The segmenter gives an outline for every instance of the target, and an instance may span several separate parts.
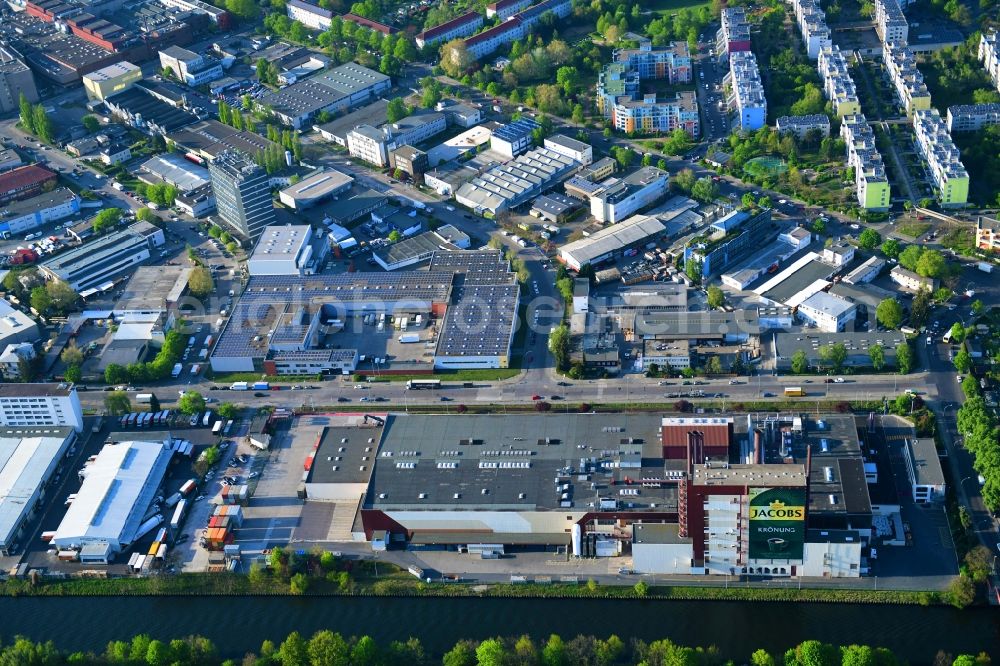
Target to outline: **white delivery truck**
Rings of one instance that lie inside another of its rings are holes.
[[[235,382],[230,386],[230,390],[237,391],[245,391],[249,388],[247,382],[243,381],[244,382]]]

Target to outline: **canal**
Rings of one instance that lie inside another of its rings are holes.
[[[102,651],[108,641],[143,633],[165,639],[197,634],[213,640],[224,656],[238,657],[267,639],[279,642],[294,629],[307,636],[320,629],[331,629],[346,635],[370,635],[381,643],[416,635],[432,653],[441,654],[459,639],[528,633],[540,640],[555,632],[568,639],[578,634],[652,640],[664,637],[688,646],[717,646],[724,657],[742,661],[760,647],[777,654],[802,640],[815,639],[836,644],[856,643],[887,647],[913,664],[929,664],[940,648],[954,654],[986,652],[1000,656],[1000,613],[986,608],[959,611],[944,607],[880,606],[804,603],[770,603],[677,601],[429,598],[147,597],[0,598],[3,642],[18,634],[37,640],[53,640],[61,649]]]

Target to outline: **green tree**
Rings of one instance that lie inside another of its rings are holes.
[[[281,644],[277,651],[277,662],[284,666],[304,666],[308,661],[308,643],[297,631],[293,631]]]
[[[765,650],[759,649],[752,653],[750,661],[751,666],[776,666],[775,659]]]
[[[472,642],[465,640],[457,642],[448,652],[443,655],[442,662],[442,666],[477,666],[477,648]]]
[[[718,286],[713,285],[708,287],[707,292],[707,304],[714,309],[718,309],[722,307],[725,301],[724,293]]]
[[[644,581],[640,580],[633,587],[634,594],[638,597],[644,597],[648,594],[649,588],[648,584]]]
[[[100,211],[93,219],[93,230],[95,234],[102,234],[114,228],[120,220],[122,216],[122,211],[118,208],[108,208]]]
[[[882,253],[888,258],[897,259],[900,253],[900,245],[898,241],[892,238],[887,238],[882,243],[880,248]]]
[[[34,123],[34,117],[32,105],[23,92],[21,92],[19,98],[20,121],[23,128],[27,133],[35,134]]]
[[[803,374],[808,372],[809,367],[808,362],[808,358],[804,350],[796,350],[791,357],[791,369],[794,374]]]
[[[922,247],[918,245],[909,245],[900,252],[898,258],[899,264],[911,271],[916,271],[917,264],[924,251]]]
[[[821,235],[826,233],[827,226],[825,221],[820,218],[816,218],[813,222],[811,227],[813,232]]]
[[[896,354],[897,366],[900,374],[907,374],[913,369],[913,360],[912,351],[908,343],[904,342],[895,347]]]
[[[953,580],[943,595],[946,602],[955,607],[960,609],[964,609],[973,603],[975,599],[975,585],[972,579],[966,576],[960,575]]]
[[[920,275],[925,277],[936,278],[943,276],[947,268],[947,263],[942,254],[938,250],[928,249],[923,252],[916,264],[915,271]]]
[[[118,416],[132,412],[131,404],[127,394],[123,391],[112,391],[107,394],[104,400],[105,408],[108,413],[114,416]]]
[[[235,419],[237,417],[239,410],[233,402],[223,402],[218,407],[217,411],[220,417],[229,420]]]
[[[968,552],[964,559],[965,567],[969,575],[975,583],[984,583],[988,580],[993,568],[993,557],[989,550],[984,545],[977,545]]]
[[[123,365],[112,363],[106,366],[104,374],[105,380],[106,383],[111,385],[125,383],[129,380],[127,369]]]
[[[136,211],[136,219],[140,221],[149,222],[159,222],[160,218],[150,209],[146,207],[142,207]]]
[[[881,371],[885,364],[885,354],[884,347],[880,344],[875,344],[869,347],[869,355],[874,371]]]
[[[552,633],[542,650],[542,664],[545,666],[568,666],[568,656],[565,643],[559,635]]]
[[[754,208],[756,205],[756,200],[754,196],[751,192],[747,192],[742,195],[741,201],[744,208]]]
[[[709,203],[717,198],[719,193],[719,187],[711,178],[703,177],[697,180],[694,184],[691,191],[691,197],[703,203]]]
[[[548,346],[549,350],[555,359],[557,368],[563,370],[567,368],[569,363],[569,330],[565,323],[555,327],[549,335]]]
[[[873,250],[881,244],[882,240],[881,236],[875,229],[867,228],[859,234],[858,243],[861,248],[869,250]]]
[[[82,371],[79,365],[69,365],[64,372],[64,380],[71,383],[78,383],[82,381]]]
[[[953,361],[955,367],[958,372],[963,374],[968,372],[972,364],[971,356],[964,348],[955,354]]]
[[[292,594],[297,595],[305,594],[309,586],[309,579],[304,573],[297,573],[291,577],[290,584],[290,590]]]
[[[915,327],[923,326],[927,321],[930,314],[930,309],[932,297],[931,292],[926,289],[920,289],[915,295],[911,304],[910,319],[911,324]]]
[[[254,0],[225,0],[225,9],[235,16],[239,22],[251,22],[257,19],[259,12],[259,8]]]
[[[82,364],[84,359],[84,355],[77,345],[75,340],[71,340],[63,350],[60,355],[60,360],[67,366],[77,365],[78,366]]]
[[[821,347],[819,351],[821,359],[835,372],[840,372],[847,357],[848,353],[846,346],[842,343],[838,342]]]
[[[961,323],[955,322],[952,326],[950,330],[950,336],[951,340],[955,343],[961,343],[964,341],[966,332],[964,328]]]
[[[100,127],[100,123],[96,117],[88,114],[81,119],[81,123],[88,133],[92,133],[97,132]]]
[[[30,302],[33,309],[40,314],[46,313],[52,305],[52,300],[44,286],[37,286],[32,289],[30,295]]]
[[[410,110],[402,98],[397,97],[390,100],[387,105],[386,109],[387,119],[389,123],[394,123],[404,118],[409,115]]]
[[[898,301],[892,298],[886,298],[879,303],[876,309],[876,317],[878,322],[887,329],[893,330],[898,329],[903,319],[903,310]]]
[[[982,301],[977,299],[972,302],[971,307],[971,311],[974,316],[979,316],[983,314],[984,309],[984,305]]]
[[[394,229],[387,237],[390,242],[395,243],[402,239],[402,234],[398,229]]]
[[[205,399],[200,393],[193,391],[186,391],[178,402],[178,409],[183,413],[189,415],[194,415],[205,411]]]
[[[694,172],[689,168],[685,168],[678,172],[671,180],[671,187],[680,192],[687,193],[691,193],[695,183],[696,179]]]
[[[54,139],[54,127],[52,119],[50,118],[42,104],[38,104],[33,108],[34,128],[34,132],[37,137],[44,142],[48,143],[52,143]]]
[[[190,292],[197,297],[203,297],[213,292],[215,288],[214,282],[211,273],[208,268],[201,266],[196,266],[191,272],[188,284]]]

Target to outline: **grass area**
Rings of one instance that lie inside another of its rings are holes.
[[[951,229],[941,236],[940,242],[943,247],[951,249],[959,254],[969,256],[975,254],[975,234],[971,228],[965,227],[957,227]]]
[[[699,0],[653,0],[644,4],[642,9],[663,14],[670,14],[686,8],[692,10],[696,10],[702,7],[707,7],[711,6],[711,1]]]
[[[916,239],[923,235],[930,229],[931,225],[930,223],[920,222],[915,221],[913,222],[907,222],[896,225],[896,232],[903,235]]]
[[[941,602],[935,592],[909,591],[841,589],[817,589],[790,587],[742,587],[731,581],[728,587],[696,586],[649,586],[644,594],[636,591],[632,584],[607,585],[560,583],[549,584],[539,583],[473,585],[460,583],[426,583],[384,562],[379,567],[382,575],[374,577],[367,566],[352,570],[346,586],[340,583],[337,574],[309,576],[306,590],[297,594],[307,596],[398,596],[638,599],[777,601],[803,601],[837,603],[908,604],[928,605]],[[119,578],[81,578],[62,580],[44,580],[33,585],[29,580],[9,580],[0,585],[0,596],[141,596],[174,595],[190,596],[293,595],[288,583],[278,577],[266,574],[253,581],[246,575],[218,573]]]

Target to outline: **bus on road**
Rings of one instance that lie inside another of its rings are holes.
[[[434,379],[432,380],[408,380],[406,384],[406,390],[432,389],[441,389],[441,381]]]
[[[805,390],[801,387],[786,387],[784,390],[784,397],[800,397],[805,396]]]

